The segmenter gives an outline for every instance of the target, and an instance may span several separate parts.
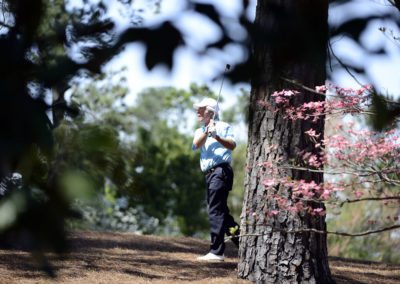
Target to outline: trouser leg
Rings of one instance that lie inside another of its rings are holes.
[[[217,188],[208,188],[208,204],[209,206],[208,211],[210,226],[211,243],[209,251],[217,255],[222,255],[225,249],[224,236],[226,231],[225,220],[225,216],[227,211],[227,207],[226,205],[228,192],[222,187]]]
[[[228,194],[232,187],[233,175],[231,168],[227,169],[220,168],[206,177],[207,187],[207,195],[208,211],[210,226],[211,241],[210,252],[221,256],[224,252],[225,248],[224,238],[225,234],[230,235],[229,228],[234,227],[238,225],[229,213],[227,202]]]

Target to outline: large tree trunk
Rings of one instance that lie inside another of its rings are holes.
[[[306,92],[287,82],[282,78],[289,78],[311,87],[324,84],[326,77],[326,52],[328,33],[327,19],[328,15],[328,0],[258,0],[254,38],[252,86],[250,102],[250,114],[247,159],[248,172],[245,183],[245,197],[241,220],[241,235],[249,235],[241,238],[239,251],[240,261],[238,268],[240,277],[259,283],[333,283],[328,265],[326,235],[307,232],[297,233],[287,233],[283,231],[310,229],[326,230],[325,218],[312,216],[304,213],[290,213],[282,209],[277,216],[267,216],[265,212],[277,208],[276,201],[270,197],[271,190],[267,191],[261,183],[263,179],[268,177],[259,164],[268,161],[275,163],[296,160],[300,150],[313,151],[313,147],[303,132],[312,128],[323,134],[324,122],[322,118],[315,123],[307,121],[292,121],[284,118],[282,111],[274,112],[266,109],[259,104],[260,100],[274,104],[273,92],[285,89],[296,89],[302,93],[295,98],[295,104],[316,100],[321,100],[321,96]],[[318,183],[323,181],[322,173],[313,174],[291,170],[279,170],[279,176],[295,179],[313,180]],[[279,185],[274,191],[290,197],[290,189]],[[276,144],[278,147],[268,147]]]

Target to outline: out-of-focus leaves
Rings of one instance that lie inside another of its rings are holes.
[[[252,74],[254,71],[254,69],[251,63],[252,62],[250,58],[244,62],[238,64],[234,66],[232,70],[227,74],[227,77],[234,83],[242,82],[244,80],[246,81],[250,81]]]
[[[113,22],[109,20],[105,20],[107,21],[101,21],[90,24],[78,23],[74,25],[70,32],[71,38],[71,39],[76,41],[81,40],[85,38],[101,37],[106,33],[107,33],[111,32],[114,27],[115,26]]]
[[[12,226],[15,222],[17,220],[18,214],[25,211],[27,206],[27,202],[23,195],[19,192],[13,192],[9,198],[5,200],[3,200],[0,204],[0,231],[3,232]]]
[[[184,43],[181,33],[171,22],[164,22],[160,27],[144,29],[146,28],[134,29],[129,29],[122,34],[117,43],[116,46],[121,46],[129,42],[138,41],[146,44],[147,48],[145,59],[146,65],[148,69],[152,69],[157,63],[165,63],[170,69],[172,66],[172,62],[174,50]]]
[[[400,102],[389,101],[381,94],[374,92],[372,94],[372,109],[375,114],[371,119],[372,125],[376,130],[381,131],[392,125],[396,119],[400,114]]]
[[[214,48],[221,49],[223,48],[232,42],[232,39],[229,37],[225,35],[219,39],[219,40],[208,45],[207,46],[208,49]]]
[[[372,15],[367,13],[363,16],[358,14],[356,16],[344,18],[343,21],[336,26],[331,27],[330,33],[332,38],[337,38],[344,35],[354,40],[357,45],[367,53],[374,56],[379,55],[384,55],[388,52],[385,49],[381,48],[372,49],[361,42],[361,37],[368,27],[371,22],[378,20],[389,22],[390,21],[398,25],[399,25],[399,17],[395,13],[386,11],[380,14],[376,13]],[[370,120],[373,127],[378,130],[382,130],[394,122],[399,114],[397,103],[389,103],[387,97],[374,93],[372,101],[372,107],[377,116],[371,119]],[[366,70],[367,67],[360,67],[365,62],[360,62],[357,66],[352,62],[347,62],[336,57],[337,60],[342,67],[357,81],[356,75],[362,75],[369,79]],[[333,7],[339,7],[342,5],[351,5],[352,0],[331,0],[330,3]],[[399,0],[389,0],[390,4],[399,9]],[[381,27],[380,30],[384,32],[386,27]]]
[[[329,0],[329,3],[332,4],[338,4],[338,5],[347,3],[353,0]]]
[[[361,34],[364,32],[368,24],[372,21],[378,19],[382,20],[385,19],[391,19],[393,16],[390,14],[383,14],[385,15],[375,16],[370,16],[363,18],[359,18],[350,20],[345,22],[335,29],[331,29],[331,36],[333,37],[339,35],[345,35],[349,36],[358,42],[360,39]]]
[[[383,97],[380,96],[374,92],[372,97],[373,99],[372,104],[373,102],[373,107],[377,115],[373,118],[372,123],[374,128],[378,130],[382,130],[389,122],[391,120],[389,116],[389,114],[386,103],[384,101]]]
[[[77,199],[82,200],[87,200],[95,196],[95,191],[94,184],[90,181],[90,177],[82,171],[71,170],[66,172],[60,177],[61,187],[61,191],[69,202],[73,202]]]
[[[197,3],[192,6],[194,6],[194,10],[199,13],[206,16],[207,17],[214,23],[218,25],[221,29],[224,29],[224,27],[220,19],[221,15],[217,12],[214,6],[210,4],[203,4]]]
[[[9,13],[7,27],[0,36],[0,147],[0,178],[18,169],[22,171],[24,186],[18,193],[23,197],[25,207],[16,207],[12,194],[2,199],[7,233],[15,234],[12,239],[23,238],[37,254],[42,261],[45,249],[50,248],[60,252],[66,250],[65,218],[75,214],[70,210],[71,200],[81,193],[90,193],[92,187],[99,188],[106,178],[112,180],[123,191],[129,191],[132,185],[129,160],[130,152],[119,143],[119,130],[136,129],[128,119],[117,113],[102,113],[88,104],[79,106],[81,113],[74,112],[74,118],[62,121],[69,113],[63,93],[68,89],[70,80],[84,69],[99,74],[102,67],[128,44],[134,42],[141,42],[147,47],[145,61],[149,70],[162,63],[171,69],[175,50],[185,44],[180,30],[169,20],[157,26],[144,28],[130,28],[117,35],[114,30],[114,20],[107,18],[107,7],[103,1],[97,2],[84,1],[84,8],[76,8],[67,11],[63,0],[3,0]],[[185,138],[180,137],[178,145],[171,134],[179,135],[166,127],[160,125],[160,137],[166,137],[166,141],[158,140],[149,146],[150,150],[169,149],[169,160],[162,160],[163,156],[155,155],[163,174],[170,164],[178,163],[180,168],[183,164],[195,162],[191,153],[175,161],[175,155],[187,147]],[[219,13],[212,6],[195,3],[196,12],[207,17],[224,31]],[[88,120],[82,113],[89,110],[104,119],[107,125],[100,125]],[[186,92],[180,105],[183,110],[190,98]],[[171,91],[167,105],[176,103]],[[43,261],[43,268],[53,275],[49,265]],[[110,96],[105,96],[98,101],[106,105]],[[219,47],[229,44],[226,34]],[[124,94],[124,90],[119,90],[115,94]],[[190,189],[200,185],[193,183]],[[75,104],[70,110],[77,110]],[[189,207],[187,200],[183,204]]]

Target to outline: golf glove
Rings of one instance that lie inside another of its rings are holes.
[[[213,125],[214,126],[210,126],[208,129],[208,136],[211,137],[215,138],[217,134],[216,129],[217,128]]]

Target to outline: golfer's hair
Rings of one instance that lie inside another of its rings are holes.
[[[213,111],[209,109],[206,109],[205,112],[205,114],[212,113],[214,116],[214,120],[219,120],[219,117],[218,112],[216,113]]]

